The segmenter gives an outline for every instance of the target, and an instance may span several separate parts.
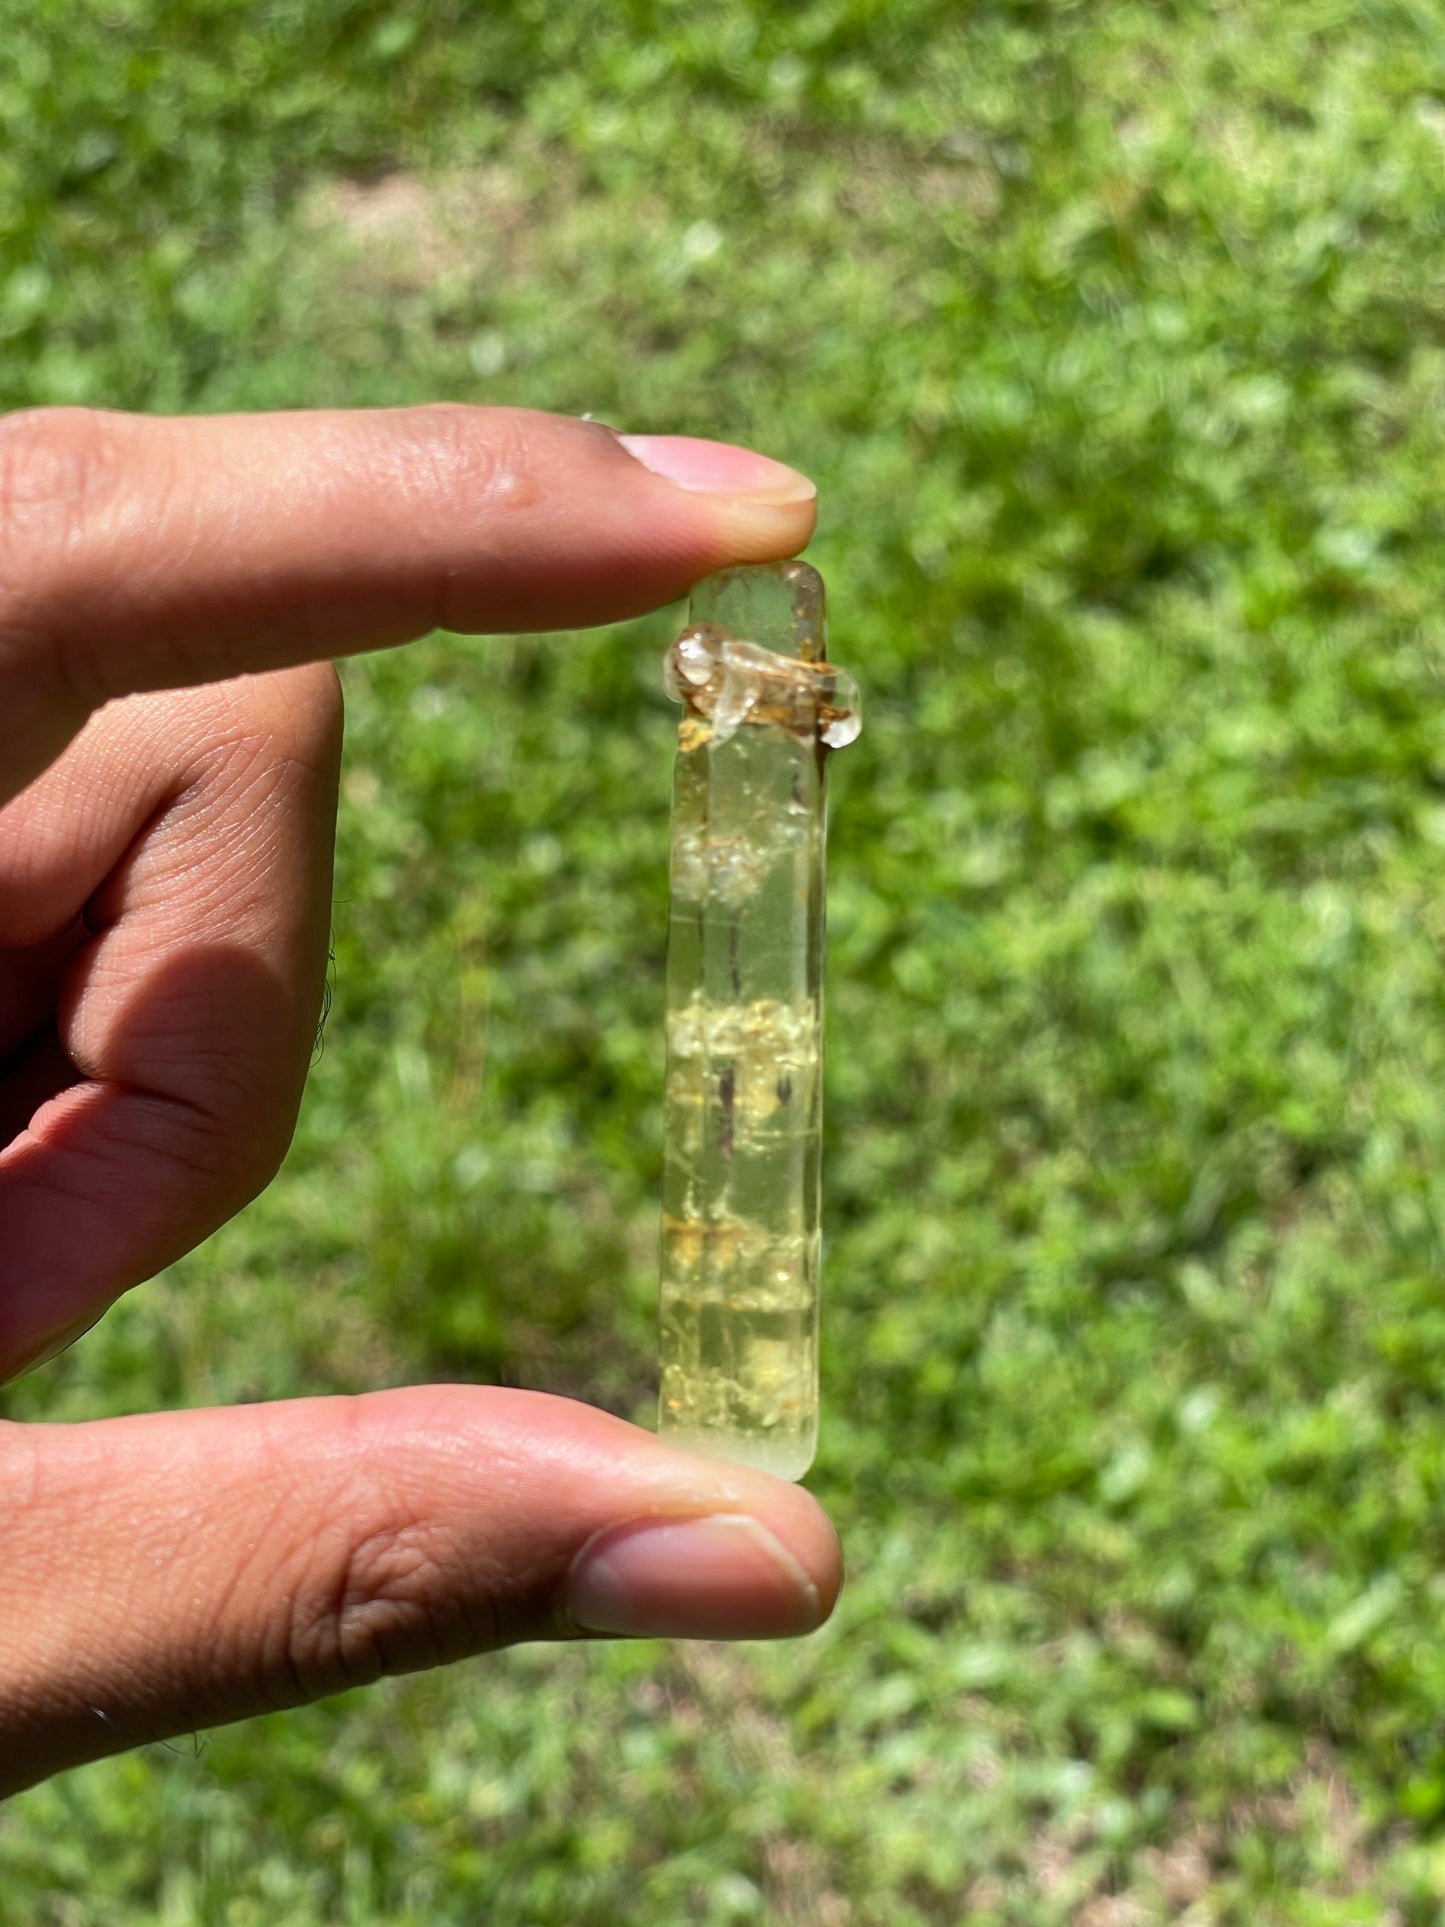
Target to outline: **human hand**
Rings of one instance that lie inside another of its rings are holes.
[[[437,625],[466,632],[568,627],[623,618],[672,599],[712,568],[792,554],[812,529],[813,494],[798,476],[742,451],[667,439],[624,443],[603,427],[523,411],[444,408],[160,421],[80,410],[0,417],[0,1382],[70,1341],[118,1295],[190,1248],[265,1186],[289,1142],[317,1021],[324,971],[341,709],[327,656],[400,643]],[[590,1408],[538,1394],[455,1386],[61,1426],[0,1425],[0,1796],[100,1754],[517,1641],[593,1631],[739,1637],[805,1632],[828,1615],[839,1584],[838,1546],[820,1508],[797,1487],[683,1453]]]

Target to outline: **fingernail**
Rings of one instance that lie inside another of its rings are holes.
[[[687,491],[742,498],[779,506],[808,502],[816,496],[816,486],[801,473],[750,450],[724,443],[681,436],[621,436],[617,438],[633,457],[655,473]]]
[[[683,1521],[642,1521],[605,1532],[584,1547],[572,1570],[568,1611],[578,1628],[599,1633],[688,1638],[741,1639],[787,1636],[812,1631],[822,1616],[817,1589],[802,1566],[773,1535],[749,1516],[721,1514]]]

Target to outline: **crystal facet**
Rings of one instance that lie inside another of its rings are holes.
[[[815,570],[796,562],[723,571],[694,590],[688,626],[669,652],[663,670],[667,692],[682,705],[673,800],[668,973],[659,1430],[679,1443],[795,1479],[810,1465],[816,1441],[826,760],[828,750],[854,740],[860,727],[854,680],[825,661],[824,588]]]

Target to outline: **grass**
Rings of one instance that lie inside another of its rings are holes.
[[[750,437],[818,478],[837,654],[864,682],[869,726],[837,770],[831,927],[825,1440],[813,1482],[844,1530],[852,1581],[834,1624],[803,1647],[528,1650],[102,1764],[20,1798],[0,1818],[4,1926],[734,1923],[829,1927],[1433,1923],[1445,1902],[1445,1252],[1445,556],[1444,11],[1431,0],[947,4],[945,0],[382,7],[341,0],[38,0],[6,33],[0,111],[0,398],[196,409],[461,397],[591,411],[621,426]],[[462,1375],[549,1386],[643,1416],[650,1399],[669,714],[655,680],[667,617],[600,635],[425,645],[351,666],[332,1019],[290,1164],[262,1202],[5,1400],[10,1416],[60,1416]]]

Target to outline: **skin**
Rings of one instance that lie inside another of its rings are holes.
[[[341,716],[332,656],[402,643],[437,626],[468,633],[564,628],[624,618],[675,598],[710,569],[793,554],[812,532],[813,495],[799,477],[739,451],[666,441],[630,447],[602,426],[522,411],[440,408],[173,420],[59,409],[0,417],[0,1382],[55,1353],[124,1292],[188,1250],[265,1187],[290,1141],[317,1021],[324,974]],[[99,1755],[522,1640],[607,1632],[743,1638],[805,1632],[828,1616],[840,1582],[839,1546],[820,1508],[799,1488],[683,1453],[591,1408],[533,1393],[435,1385],[363,1396],[57,1426],[0,1424],[0,1796]]]

